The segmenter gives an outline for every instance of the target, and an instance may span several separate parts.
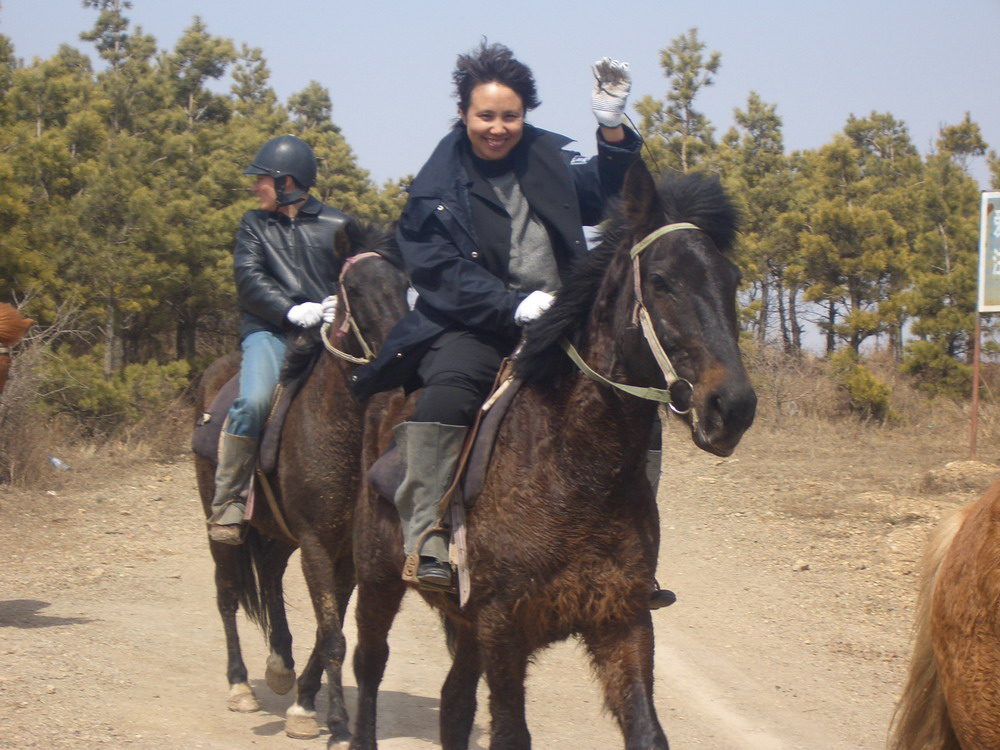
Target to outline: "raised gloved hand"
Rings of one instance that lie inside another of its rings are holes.
[[[518,306],[514,315],[515,322],[519,325],[524,325],[535,320],[543,314],[551,305],[555,298],[553,295],[543,291],[537,290],[530,293]]]
[[[591,65],[595,81],[592,97],[592,110],[600,125],[609,128],[615,128],[621,125],[626,103],[631,87],[631,77],[628,63],[605,57]]]
[[[306,302],[293,306],[286,315],[287,319],[292,323],[301,327],[306,328],[318,325],[323,320],[323,304],[312,302]]]
[[[332,323],[335,317],[338,301],[338,297],[335,295],[330,295],[321,302],[322,314],[322,321],[325,323]]]

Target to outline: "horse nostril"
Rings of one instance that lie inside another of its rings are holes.
[[[725,426],[729,429],[734,429],[744,430],[750,426],[754,418],[756,405],[756,396],[751,391],[750,395],[717,393],[713,394],[709,400],[708,411],[718,422],[720,426]]]

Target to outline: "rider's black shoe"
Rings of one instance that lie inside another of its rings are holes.
[[[676,602],[677,598],[674,592],[660,588],[658,583],[654,580],[648,605],[650,610],[655,610],[669,606]]]
[[[437,591],[454,591],[454,586],[452,580],[452,569],[450,564],[439,560],[433,557],[421,556],[416,575],[417,581],[422,589]]]

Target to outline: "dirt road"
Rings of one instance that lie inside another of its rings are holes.
[[[995,473],[995,464],[944,465],[960,457],[941,435],[838,428],[802,420],[778,430],[754,427],[732,459],[718,459],[696,451],[678,432],[668,439],[660,497],[662,530],[660,581],[678,592],[679,603],[656,613],[656,707],[674,750],[848,750],[881,748],[905,670],[920,550],[929,528],[947,511],[976,496]],[[272,695],[262,681],[266,648],[252,625],[242,622],[243,646],[262,710],[251,715],[226,712],[223,637],[215,609],[212,573],[189,460],[166,463],[94,455],[77,457],[70,472],[53,471],[50,491],[0,491],[0,750],[118,747],[139,749],[324,748],[326,738],[300,742],[283,736],[283,715],[292,698]],[[436,616],[416,597],[408,596],[391,638],[392,654],[380,701],[380,748],[412,750],[437,747],[438,698],[448,661]],[[620,733],[605,714],[581,649],[570,641],[540,655],[528,678],[529,720],[535,747],[550,750],[621,747]],[[314,625],[295,557],[288,576],[289,606],[298,663],[304,664]],[[488,747],[483,687],[473,747]],[[352,615],[348,622],[349,648],[354,642]]]

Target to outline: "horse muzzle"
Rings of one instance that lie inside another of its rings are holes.
[[[687,417],[692,429],[692,436],[696,445],[703,450],[721,457],[727,457],[732,454],[746,431],[753,423],[756,409],[757,398],[753,389],[748,384],[740,387],[717,388],[699,399],[695,390],[695,403],[691,412]]]

